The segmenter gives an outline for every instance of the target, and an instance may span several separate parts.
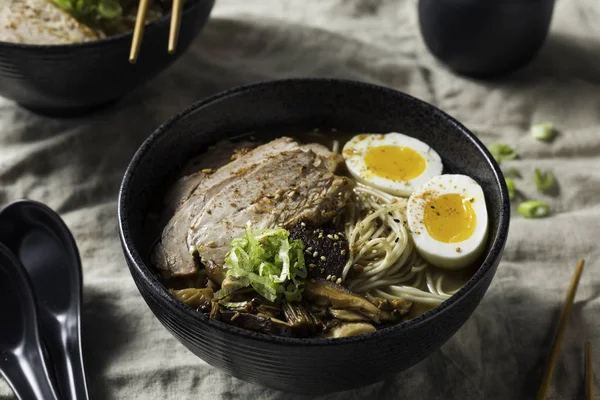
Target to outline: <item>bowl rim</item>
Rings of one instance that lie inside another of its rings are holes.
[[[128,30],[130,31],[123,32],[100,39],[87,42],[80,42],[64,44],[31,44],[0,41],[0,47],[18,49],[42,50],[49,51],[57,51],[57,52],[74,49],[83,48],[93,48],[98,46],[109,45],[113,43],[124,39],[128,37],[133,38],[133,30]],[[211,2],[214,4],[214,0],[186,0],[182,14],[182,17],[192,9],[202,2]],[[161,24],[170,19],[172,13],[168,12],[159,18],[146,24],[144,29],[152,29],[156,25]]]
[[[236,334],[248,339],[282,345],[297,346],[329,346],[380,340],[385,336],[418,326],[438,315],[451,309],[474,289],[477,284],[499,261],[507,239],[510,217],[510,205],[506,185],[500,168],[488,150],[478,138],[459,122],[436,107],[403,92],[382,86],[360,81],[330,78],[288,78],[290,79],[269,80],[236,87],[213,95],[197,102],[179,112],[156,129],[138,148],[126,170],[119,190],[118,209],[119,234],[125,256],[136,271],[136,275],[130,270],[134,280],[142,280],[144,285],[161,298],[161,305],[167,312],[179,314],[182,319],[193,320],[206,324],[211,328],[228,333]],[[461,289],[439,305],[412,319],[380,329],[373,333],[341,338],[294,338],[275,336],[248,330],[211,319],[177,300],[173,296],[144,262],[131,240],[131,235],[126,211],[129,185],[146,153],[162,137],[169,134],[170,128],[180,120],[191,113],[233,96],[277,86],[285,86],[290,84],[330,84],[360,88],[385,92],[390,95],[403,98],[409,102],[415,102],[429,111],[445,120],[469,140],[485,158],[500,189],[500,211],[498,228],[490,237],[495,237],[478,269]]]

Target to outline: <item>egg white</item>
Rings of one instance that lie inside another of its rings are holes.
[[[488,214],[483,190],[478,183],[468,176],[447,174],[435,177],[412,194],[408,201],[407,208],[407,219],[413,240],[418,251],[423,258],[437,267],[456,270],[464,268],[472,264],[481,255],[485,248],[488,232]],[[458,194],[469,200],[476,217],[475,228],[471,236],[464,241],[452,243],[447,243],[436,240],[429,233],[424,223],[424,214],[426,205],[432,196],[439,196],[445,194]]]
[[[433,177],[442,174],[443,166],[440,155],[424,142],[409,136],[393,132],[385,134],[364,134],[355,136],[345,144],[342,153],[349,171],[356,180],[366,185],[372,186],[391,194],[407,197],[415,190]],[[394,180],[379,176],[369,169],[364,159],[369,149],[382,146],[389,146],[410,148],[421,155],[425,161],[425,170],[417,177],[406,181]]]

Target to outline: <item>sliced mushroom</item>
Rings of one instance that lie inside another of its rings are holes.
[[[344,321],[353,322],[360,322],[369,321],[369,318],[357,312],[349,310],[328,308],[328,310],[331,317]]]
[[[367,317],[375,323],[379,323],[381,311],[372,303],[365,298],[349,291],[342,286],[329,281],[320,280],[313,282],[309,281],[305,283],[304,288],[303,296],[307,299],[315,301],[319,305],[336,309],[343,309],[355,311]]]
[[[263,314],[270,317],[276,318],[280,318],[282,313],[281,308],[266,304],[262,304],[256,308],[259,314]]]
[[[236,291],[240,289],[246,288],[248,285],[248,280],[244,278],[235,278],[230,276],[226,276],[222,283],[220,291],[215,292],[215,298],[219,299],[223,299],[232,295]]]
[[[326,337],[333,338],[339,338],[373,333],[377,330],[374,326],[368,323],[345,323],[334,327],[327,333]]]
[[[204,288],[200,289],[194,288],[186,288],[188,289],[175,290],[171,289],[170,292],[177,297],[180,301],[189,306],[198,309],[206,309],[208,310],[211,306],[211,302],[213,298],[213,290],[209,288]]]
[[[381,323],[393,323],[399,321],[401,317],[400,315],[392,312],[385,311],[381,311],[380,318]]]
[[[232,311],[247,312],[253,312],[260,304],[260,303],[252,300],[248,301],[228,301],[222,300],[218,302],[222,309],[227,309]]]
[[[248,282],[247,279],[243,278],[237,278],[230,276],[226,276],[224,280],[222,282],[222,288],[229,289],[233,291],[244,288],[248,286]]]
[[[317,324],[315,318],[313,318],[309,311],[304,308],[303,306],[297,303],[293,303],[283,302],[282,309],[287,321],[294,329],[297,336],[308,336],[314,334],[320,328]]]
[[[403,315],[407,314],[410,310],[412,306],[412,302],[408,300],[402,298],[392,299],[392,300],[375,297],[372,297],[368,299],[382,311],[387,311]]]
[[[289,324],[278,319],[262,315],[258,315],[221,309],[220,314],[220,318],[222,321],[242,328],[280,336],[292,337],[294,334],[293,327]]]
[[[220,285],[219,285],[211,280],[209,279],[207,279],[207,282],[206,287],[209,288],[213,289],[215,292],[220,289]]]
[[[382,311],[380,317],[382,322],[395,322],[399,320],[403,316],[407,314],[411,310],[413,303],[410,301],[402,298],[392,299],[386,299],[374,297],[367,298],[376,306]]]
[[[282,314],[281,305],[267,300],[261,297],[250,287],[246,287],[239,289],[228,295],[219,299],[218,301],[221,308],[228,309],[234,311],[246,312],[256,314],[261,314],[278,319],[282,318]]]
[[[211,281],[221,286],[226,277],[226,273],[223,267],[218,265],[210,259],[209,261],[205,263],[205,268],[206,274]]]
[[[191,275],[185,276],[174,276],[163,280],[167,287],[171,289],[178,290],[190,288],[207,288],[207,283],[211,281],[207,277],[206,272],[202,269]]]
[[[211,305],[212,305],[209,315],[209,318],[212,319],[218,319],[220,314],[220,307],[218,303],[219,302],[213,301]]]

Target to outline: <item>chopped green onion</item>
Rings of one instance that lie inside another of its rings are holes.
[[[549,141],[553,139],[555,131],[554,132],[553,124],[549,122],[544,123],[539,123],[532,125],[530,132],[533,138],[537,140],[544,141]]]
[[[520,203],[517,210],[519,214],[526,218],[543,218],[549,215],[550,210],[548,204],[542,201],[527,201]]]
[[[522,177],[520,173],[520,171],[513,167],[510,167],[508,171],[509,175],[510,175],[516,178],[520,178]]]
[[[514,149],[509,146],[505,144],[496,143],[489,146],[489,150],[496,161],[499,162],[506,160],[511,160],[516,158],[517,154]]]
[[[534,171],[533,180],[538,189],[543,192],[546,192],[551,189],[554,185],[555,180],[554,175],[550,172],[542,173],[537,167]]]
[[[303,252],[304,248],[302,241],[291,239],[289,231],[282,228],[255,230],[248,224],[244,235],[233,240],[230,245],[231,249],[226,256],[224,266],[227,277],[241,279],[244,286],[251,286],[260,295],[270,301],[274,301],[283,297],[288,301],[300,301],[302,296],[303,284],[307,274]],[[225,294],[222,289],[215,293],[215,298],[223,298]]]
[[[97,14],[101,17],[107,19],[113,19],[121,16],[123,12],[120,2],[115,0],[102,0],[98,2],[97,10]]]
[[[509,178],[505,178],[507,188],[510,201],[511,200],[513,200],[516,194],[516,187],[514,182],[513,179]]]
[[[52,2],[75,17],[93,21],[106,20],[113,20],[122,16],[123,12],[122,6],[120,0],[52,0]]]

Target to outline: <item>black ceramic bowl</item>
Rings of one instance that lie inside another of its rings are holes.
[[[63,116],[80,114],[113,102],[117,100],[136,87],[152,78],[163,70],[182,54],[205,25],[214,4],[214,0],[187,0],[183,13],[177,52],[173,55],[168,54],[167,48],[170,20],[170,15],[166,15],[146,26],[138,60],[133,66],[128,61],[132,37],[131,32],[114,36],[101,40],[86,43],[65,45],[28,45],[0,42],[0,95],[13,100],[25,107],[40,113]]]
[[[462,125],[435,107],[400,92],[359,82],[323,79],[300,79],[268,82],[233,89],[197,103],[171,119],[150,136],[138,150],[126,171],[120,192],[118,210],[122,245],[133,278],[144,299],[163,325],[191,351],[209,363],[241,379],[292,392],[325,392],[346,390],[382,380],[419,362],[449,339],[464,323],[480,302],[496,271],[507,236],[509,223],[509,200],[501,171],[484,146]],[[185,161],[216,141],[254,131],[279,129],[283,135],[291,129],[336,128],[340,132],[380,132],[399,131],[429,143],[440,155],[448,171],[470,175],[482,185],[489,209],[489,242],[485,258],[472,279],[455,295],[438,307],[412,320],[366,335],[341,339],[303,339],[274,337],[241,329],[212,320],[177,301],[159,281],[148,264],[149,245],[146,240],[145,219],[154,202],[164,194],[163,188],[170,183]]]
[[[469,76],[483,78],[499,76],[513,71],[533,59],[546,39],[552,17],[555,0],[420,0],[418,7],[420,29],[426,45],[434,56],[458,73]]]

